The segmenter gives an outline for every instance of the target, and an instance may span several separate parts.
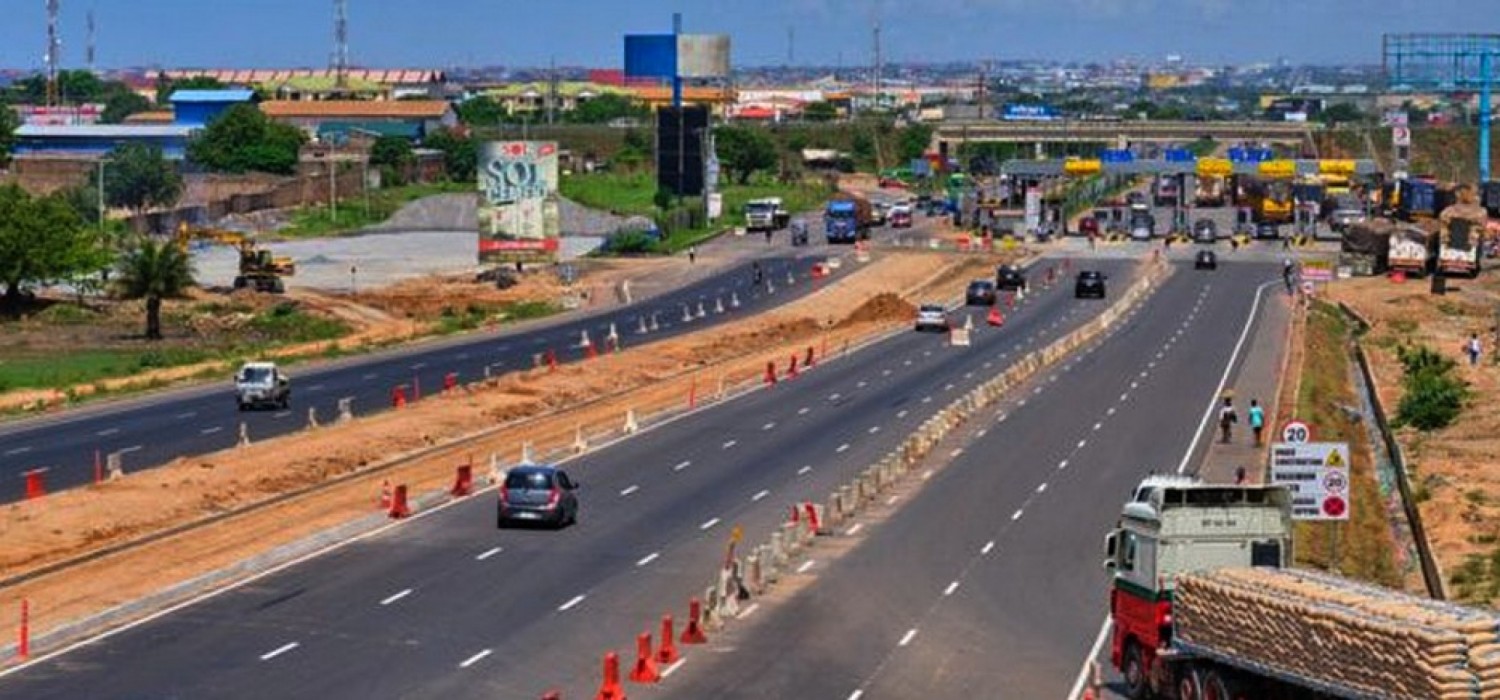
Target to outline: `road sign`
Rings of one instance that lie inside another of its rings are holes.
[[[1301,276],[1303,280],[1317,282],[1331,282],[1335,278],[1334,263],[1329,260],[1308,260],[1301,263]]]
[[[1411,145],[1411,132],[1409,127],[1405,126],[1396,126],[1392,128],[1392,137],[1393,145],[1398,147]]]
[[[1349,449],[1347,443],[1318,442],[1280,442],[1272,445],[1270,482],[1274,484],[1288,486],[1292,496],[1292,519],[1310,521],[1346,520],[1348,516],[1350,492],[1349,479]],[[1283,430],[1284,437],[1298,426],[1307,427],[1299,421],[1291,421]]]
[[[1311,435],[1311,431],[1310,427],[1306,422],[1294,419],[1288,422],[1283,428],[1281,432],[1281,438],[1282,442],[1294,444],[1304,444],[1310,441]]]

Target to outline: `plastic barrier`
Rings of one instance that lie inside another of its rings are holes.
[[[708,640],[702,626],[702,602],[697,598],[691,598],[689,609],[689,618],[679,639],[680,643],[685,645],[700,644],[705,644]]]
[[[408,488],[406,484],[395,485],[388,513],[389,518],[398,519],[410,517],[411,511],[408,501]]]
[[[455,498],[468,496],[472,493],[473,483],[473,476],[472,463],[458,466],[456,469],[455,481],[453,486],[450,490],[450,495]]]

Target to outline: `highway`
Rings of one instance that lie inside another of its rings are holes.
[[[970,349],[949,348],[941,335],[903,332],[847,359],[829,361],[795,380],[695,413],[572,461],[567,466],[582,483],[580,525],[561,531],[495,530],[493,492],[463,500],[91,643],[0,676],[0,698],[149,697],[153,698],[376,697],[529,698],[555,686],[569,698],[590,697],[597,688],[600,656],[611,647],[630,657],[635,633],[655,629],[663,612],[685,619],[687,600],[709,584],[734,526],[744,527],[748,541],[761,541],[794,501],[825,498],[831,490],[893,447],[928,416],[1020,355],[1057,337],[1106,307],[1100,302],[1074,300],[1066,284],[1030,296],[1001,329],[980,327]],[[1132,278],[1130,262],[1098,262],[1121,290]],[[690,648],[682,669],[718,665],[698,648]]]
[[[751,261],[669,293],[603,313],[538,324],[525,331],[485,332],[337,361],[303,370],[294,367],[291,410],[238,412],[228,374],[222,381],[0,426],[0,503],[21,499],[21,472],[42,466],[50,469],[45,476],[49,490],[79,486],[93,480],[96,453],[120,452],[127,472],[165,463],[177,457],[206,453],[235,446],[241,421],[256,441],[305,428],[309,407],[325,422],[337,417],[339,399],[349,397],[356,416],[388,409],[395,385],[408,384],[407,396],[441,390],[446,373],[455,372],[460,381],[475,381],[487,372],[501,373],[533,367],[535,354],[553,351],[559,363],[579,361],[585,354],[578,346],[583,330],[600,347],[613,323],[624,346],[634,346],[686,333],[771,308],[809,293],[811,256],[842,251],[818,246],[811,248],[778,248],[778,256],[761,259],[775,293],[751,285]],[[638,336],[641,318],[654,321],[659,330]],[[701,302],[707,316],[695,317]],[[730,304],[736,296],[742,305],[737,310]],[[790,273],[799,283],[786,285]],[[685,307],[694,317],[684,321]],[[725,313],[715,313],[721,301]]]
[[[838,537],[854,548],[816,574],[816,580],[791,599],[762,613],[707,663],[690,664],[668,683],[672,698],[822,697],[843,699],[932,697],[1068,698],[1084,660],[1089,657],[1107,610],[1107,578],[1102,568],[1104,533],[1114,524],[1131,488],[1150,471],[1169,473],[1189,462],[1195,433],[1215,396],[1250,314],[1256,286],[1277,274],[1274,264],[1231,264],[1214,273],[1180,269],[1135,319],[1056,378],[1023,393],[1029,402],[999,406],[994,423],[887,520]]]

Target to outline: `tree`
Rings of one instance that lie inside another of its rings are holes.
[[[463,123],[472,126],[500,125],[507,121],[508,115],[502,105],[488,96],[481,95],[469,99],[459,104],[456,108],[457,115]]]
[[[1321,112],[1317,119],[1330,126],[1342,123],[1354,123],[1362,121],[1364,117],[1363,113],[1353,104],[1345,103],[1339,103],[1331,106]]]
[[[395,185],[404,182],[409,164],[414,160],[414,154],[410,143],[405,137],[395,136],[381,136],[373,144],[370,157],[370,164],[378,168],[382,175],[382,181]]]
[[[838,116],[838,111],[836,106],[829,102],[825,101],[820,101],[807,104],[803,111],[803,116],[807,121],[816,122],[827,122],[835,120]]]
[[[615,93],[604,93],[581,103],[566,117],[570,122],[584,124],[605,124],[618,119],[631,119],[644,120],[650,116],[649,110],[643,105],[627,96]]]
[[[927,150],[932,140],[933,128],[928,124],[912,124],[902,129],[898,134],[896,147],[899,161],[903,163],[921,157]]]
[[[295,173],[299,151],[307,139],[303,131],[295,127],[270,120],[255,105],[239,104],[231,107],[216,118],[188,144],[188,156],[192,161],[216,171],[237,173],[251,171],[285,174]]]
[[[18,305],[27,286],[61,280],[81,272],[92,272],[107,264],[107,253],[96,231],[82,221],[61,196],[34,198],[16,185],[0,186],[0,282],[5,285],[5,304],[13,309]]]
[[[755,172],[773,167],[778,163],[777,153],[775,144],[768,134],[762,129],[742,127],[721,127],[715,131],[715,150],[725,169],[737,176],[738,183],[744,185]]]
[[[167,161],[159,147],[140,144],[127,144],[112,150],[105,168],[104,186],[106,202],[110,207],[121,207],[141,212],[152,207],[169,207],[177,202],[182,193],[183,181],[174,164]]]
[[[151,110],[153,105],[148,99],[132,91],[122,91],[111,95],[105,103],[105,108],[100,117],[101,122],[108,124],[115,124],[122,123],[130,115]]]
[[[8,107],[0,105],[0,168],[9,165],[12,149],[16,140],[15,131],[20,125],[18,115]]]
[[[462,135],[450,129],[443,129],[427,134],[423,144],[425,147],[441,151],[444,155],[445,170],[450,182],[475,182],[477,175],[477,145],[474,139]]]
[[[224,84],[215,78],[207,76],[199,76],[177,79],[169,79],[165,73],[158,73],[156,80],[156,104],[163,106],[169,106],[171,94],[179,90],[211,90],[224,88]]]
[[[146,303],[146,321],[145,336],[149,341],[162,339],[160,313],[163,299],[181,296],[186,289],[194,284],[192,265],[187,252],[171,241],[141,237],[120,257],[117,266],[117,290],[122,297],[128,299],[144,299]]]

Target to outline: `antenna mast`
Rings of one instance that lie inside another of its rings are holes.
[[[348,31],[347,20],[347,0],[335,0],[335,29],[334,65],[336,84],[339,88],[347,87],[349,63]]]
[[[57,106],[59,99],[58,72],[61,44],[58,29],[58,19],[60,7],[60,0],[46,0],[47,24],[47,47],[45,55],[47,83],[46,88],[46,103],[48,107]]]

